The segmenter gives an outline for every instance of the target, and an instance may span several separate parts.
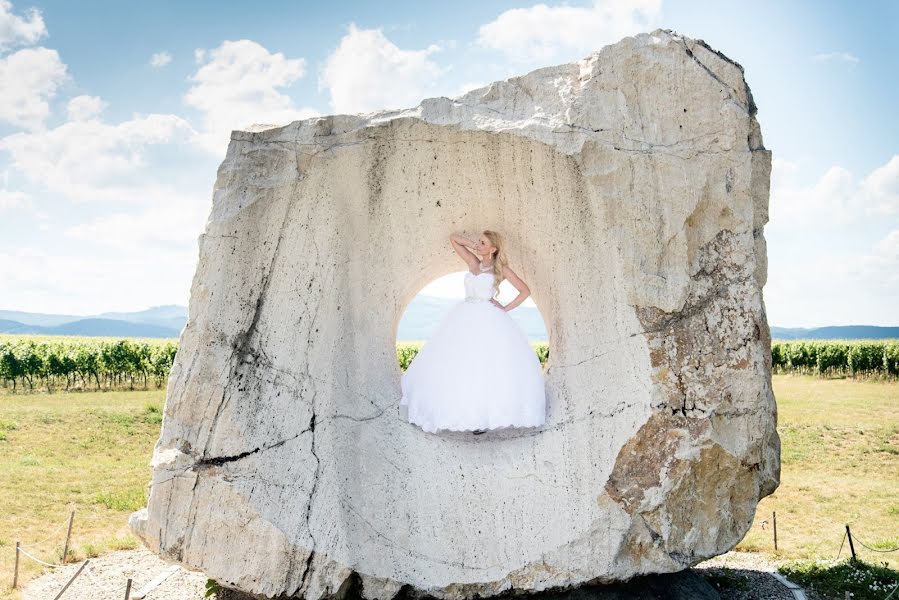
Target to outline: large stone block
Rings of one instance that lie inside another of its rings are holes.
[[[620,40],[572,64],[544,68],[451,98],[427,98],[416,108],[308,119],[281,127],[234,132],[218,176],[191,292],[188,319],[170,378],[160,438],[154,450],[149,504],[129,520],[148,548],[226,585],[258,596],[296,595],[318,600],[359,581],[366,598],[388,599],[404,587],[448,599],[624,580],[639,574],[674,572],[731,549],[749,529],[759,499],[773,492],[779,483],[779,442],[770,373],[770,339],[762,293],[767,271],[765,245],[771,153],[764,148],[752,97],[740,65],[698,41],[661,29]],[[478,232],[486,227],[504,232],[513,267],[527,282],[547,325],[551,351],[546,373],[548,406],[546,426],[474,436],[464,433],[428,434],[403,419],[395,342],[398,322],[408,303],[427,282],[464,267],[446,241],[452,231]]]

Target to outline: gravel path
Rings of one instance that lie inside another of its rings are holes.
[[[127,578],[132,578],[132,594],[172,566],[144,548],[106,553],[90,560],[83,571],[62,596],[61,600],[122,600],[125,596]],[[147,596],[148,600],[198,600],[204,597],[207,576],[180,568]],[[84,561],[50,570],[45,574],[29,581],[23,588],[22,600],[45,600],[54,598]]]
[[[171,566],[146,549],[140,548],[135,550],[115,551],[91,559],[84,571],[66,591],[61,600],[121,600],[124,596],[127,577],[132,579],[132,594]],[[765,555],[754,553],[730,552],[698,564],[694,569],[700,574],[710,579],[719,591],[723,600],[793,600],[792,594],[769,573],[780,563],[771,560]],[[174,573],[147,596],[148,600],[202,600],[207,577],[201,573],[189,571],[182,568]],[[75,563],[62,568],[53,570],[31,580],[23,587],[22,600],[44,600],[54,597],[83,563]]]
[[[773,559],[766,554],[731,551],[698,564],[692,568],[706,577],[719,591],[722,600],[794,600],[792,593],[769,573],[786,561]]]

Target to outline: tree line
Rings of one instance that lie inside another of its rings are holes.
[[[98,390],[123,388],[134,389],[136,383],[147,389],[151,381],[158,387],[165,384],[177,350],[177,343],[173,341],[98,340],[93,338],[79,338],[48,342],[24,338],[0,342],[0,378],[5,386],[15,391],[20,388],[30,390],[43,388],[50,392],[56,389],[69,390],[73,388]]]
[[[165,385],[177,351],[177,342],[172,340],[154,340],[71,338],[49,341],[27,338],[0,339],[0,380],[3,386],[13,391],[43,389],[47,391],[79,389],[83,390],[134,389],[136,384],[146,390],[151,383],[159,388]],[[780,341],[772,343],[772,368],[775,373],[795,373],[828,376],[882,376],[888,378],[899,377],[899,340],[877,341]],[[401,370],[406,369],[421,347],[420,343],[397,343],[397,359]],[[542,366],[550,356],[548,343],[531,343]]]
[[[827,376],[880,376],[891,378],[899,376],[899,340],[886,340],[832,341],[793,341],[772,343],[772,367],[775,372],[786,372]]]

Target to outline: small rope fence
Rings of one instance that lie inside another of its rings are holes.
[[[899,551],[899,547],[892,548],[888,549],[882,549],[874,548],[862,541],[857,535],[853,534],[853,540],[857,542],[867,549],[875,552],[884,553],[889,553]]]
[[[69,522],[69,518],[66,518],[53,530],[49,536],[42,540],[37,542],[33,542],[29,544],[29,547],[39,546],[54,538]]]
[[[22,547],[19,547],[19,552],[30,558],[34,561],[46,566],[55,568],[67,566],[63,564],[59,564],[49,563],[44,561],[38,558],[31,554]]]
[[[51,568],[60,568],[66,566],[65,559],[68,549],[74,512],[72,512],[69,518],[55,526],[50,535],[42,540],[29,544],[30,549],[50,541],[68,524],[68,529],[61,563],[52,563],[39,558],[27,550],[20,542],[16,542],[16,552],[13,588],[17,587],[19,571],[19,556],[23,555],[44,566]],[[835,561],[839,559],[848,539],[852,561],[858,561],[855,548],[855,543],[868,550],[879,554],[895,552],[899,551],[899,546],[888,548],[878,548],[871,544],[867,543],[851,532],[849,525],[847,523]],[[86,575],[83,580],[88,581],[96,587],[100,587],[92,572],[93,566],[88,570],[84,570],[90,559],[85,559],[77,571],[60,592],[57,598],[63,593],[82,572]],[[775,553],[778,549],[776,512],[772,513],[773,523],[774,545]],[[892,598],[899,587],[898,583],[886,598]],[[129,577],[126,596],[130,593],[131,581]]]

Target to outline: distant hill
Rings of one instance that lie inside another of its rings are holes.
[[[136,312],[110,312],[84,316],[57,314],[30,313],[21,311],[0,310],[0,333],[17,334],[178,338],[187,321],[188,308],[181,305],[163,305]],[[400,320],[397,335],[398,340],[426,340],[445,314],[462,299],[442,298],[421,295],[415,297]],[[771,326],[771,335],[773,340],[817,339],[872,339],[899,338],[899,327],[889,327],[865,325],[849,325],[812,328],[788,328]],[[508,314],[522,329],[530,341],[547,341],[547,333],[543,319],[536,307],[518,306]]]
[[[12,334],[106,336],[163,338],[178,338],[187,320],[187,307],[176,305],[165,305],[131,313],[106,313],[84,316],[34,313],[0,310],[0,333]]]
[[[771,338],[779,340],[810,339],[845,339],[849,340],[899,338],[899,327],[893,327],[862,325],[849,325],[845,326],[829,326],[814,328],[793,328],[771,327]]]
[[[145,323],[135,323],[121,320],[93,318],[88,318],[51,326],[31,325],[9,320],[0,320],[0,333],[24,335],[30,334],[39,335],[96,336],[133,337],[150,338],[178,338],[181,330]]]
[[[419,295],[412,300],[403,315],[398,326],[397,339],[401,341],[406,340],[426,340],[445,314],[456,304],[463,299],[441,298]],[[547,341],[548,339],[544,322],[538,310],[533,307],[519,305],[508,314],[520,326],[530,341]]]
[[[118,313],[114,312],[102,313],[95,317],[100,318],[151,324],[177,330],[176,337],[187,323],[188,311],[186,306],[174,305],[165,305],[150,308],[143,311],[127,313]]]

